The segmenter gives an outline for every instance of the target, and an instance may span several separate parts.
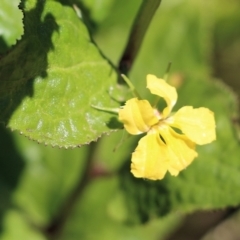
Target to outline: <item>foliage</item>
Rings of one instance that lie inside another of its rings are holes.
[[[238,132],[236,122],[238,115],[238,108],[235,95],[225,84],[214,78],[215,63],[220,64],[214,57],[215,51],[229,41],[229,35],[236,37],[235,27],[239,25],[238,6],[237,0],[229,4],[223,3],[214,15],[215,2],[203,3],[199,1],[182,0],[176,1],[163,1],[154,18],[145,37],[144,42],[129,77],[143,96],[147,96],[145,76],[150,73],[162,77],[169,61],[173,62],[169,81],[178,88],[179,99],[175,110],[186,105],[197,107],[204,106],[212,110],[215,114],[217,125],[217,142],[197,148],[199,156],[190,166],[176,177],[168,175],[162,181],[149,181],[134,178],[129,171],[131,154],[136,147],[139,137],[131,137],[118,146],[124,135],[116,115],[97,110],[90,105],[102,107],[117,107],[129,97],[129,89],[118,84],[120,76],[117,67],[117,62],[120,58],[129,33],[131,24],[141,3],[140,0],[129,1],[51,0],[38,0],[6,1],[1,2],[0,15],[0,119],[3,124],[0,130],[1,147],[0,152],[0,238],[4,240],[25,239],[37,240],[50,239],[84,239],[88,240],[105,239],[163,239],[181,223],[184,214],[199,210],[209,210],[237,206],[240,202],[240,194],[237,190],[240,183],[239,176],[240,170]],[[227,23],[224,31],[220,31],[219,24],[230,17],[236,22]],[[16,21],[10,20],[12,15],[16,16]],[[232,81],[225,79],[228,84]]]

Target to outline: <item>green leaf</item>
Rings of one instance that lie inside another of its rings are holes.
[[[240,153],[238,136],[236,132],[236,126],[234,123],[238,115],[238,106],[237,99],[232,91],[230,91],[222,82],[209,82],[201,80],[189,80],[180,91],[180,104],[184,106],[187,102],[195,107],[205,106],[212,110],[215,114],[217,138],[213,143],[203,146],[199,146],[197,150],[200,156],[194,161],[192,165],[180,174],[179,178],[169,178],[169,183],[172,188],[171,198],[173,202],[172,209],[180,209],[187,212],[199,209],[212,209],[223,208],[229,206],[234,206],[239,205],[240,193],[232,190],[238,188],[239,182],[240,163],[238,157]],[[195,95],[188,99],[192,89],[197,89],[198,96]]]
[[[55,1],[38,1],[28,0],[25,4],[25,33],[22,39],[12,51],[1,59],[0,66],[0,106],[1,118],[11,129],[20,131],[24,135],[34,140],[55,146],[66,147],[74,147],[94,141],[104,133],[108,133],[113,130],[111,124],[112,115],[92,108],[90,104],[107,107],[115,107],[119,105],[109,95],[110,89],[116,87],[117,74],[109,62],[102,55],[91,39],[86,28],[72,8],[63,5]]]
[[[119,183],[117,177],[107,177],[109,178],[104,178],[93,181],[85,191],[81,199],[77,203],[71,214],[68,222],[63,230],[62,236],[58,239],[65,240],[73,240],[81,238],[87,240],[96,240],[100,239],[109,240],[114,239],[119,240],[124,239],[135,240],[133,239],[143,240],[147,239],[152,240],[162,239],[175,227],[179,224],[182,218],[180,215],[176,214],[160,220],[153,221],[143,226],[142,225],[136,226],[130,225],[123,221],[126,213],[125,204],[119,196],[116,198],[117,189],[119,189]]]
[[[182,0],[184,1],[163,1],[148,31],[141,50],[135,63],[130,78],[142,95],[149,96],[149,92],[146,88],[146,74],[150,73],[162,77],[169,61],[173,62],[171,70],[170,81],[176,80],[177,86],[182,85],[179,90],[178,104],[174,107],[174,111],[185,105],[191,105],[195,107],[209,107],[215,114],[217,125],[217,140],[209,145],[197,147],[199,157],[185,170],[177,178],[167,175],[164,180],[155,182],[134,178],[130,172],[130,162],[131,154],[137,146],[137,137],[130,136],[135,139],[135,144],[132,140],[128,140],[114,153],[108,153],[109,147],[116,145],[121,138],[117,132],[114,144],[114,136],[106,137],[101,141],[102,150],[98,154],[100,162],[117,171],[124,162],[121,158],[125,158],[126,162],[120,173],[121,189],[124,189],[128,215],[128,221],[135,223],[144,222],[150,219],[177,211],[185,213],[201,209],[214,209],[232,206],[239,204],[240,195],[238,191],[239,181],[240,164],[239,159],[239,143],[234,121],[238,115],[237,102],[233,93],[222,84],[210,79],[212,74],[211,63],[214,42],[213,35],[213,24],[215,20],[212,11],[206,11],[206,6],[200,1]],[[115,19],[115,10],[98,32],[108,34],[108,38],[104,40],[104,35],[96,36],[97,41],[112,59],[119,59],[118,53],[110,43],[119,44],[120,39],[124,38],[123,28],[126,23],[121,23],[121,17]],[[121,9],[120,4],[116,10],[120,12],[119,16],[125,12],[125,1]],[[214,10],[214,3],[208,3],[207,8]],[[115,20],[114,29],[109,25]],[[128,150],[129,156],[124,155]]]
[[[0,15],[0,53],[4,52],[5,51],[15,44],[17,40],[19,40],[21,36],[23,33],[23,24],[22,20],[23,18],[23,14],[21,10],[18,7],[20,0],[10,0],[12,1],[5,0],[1,0]]]
[[[15,205],[36,225],[42,228],[48,224],[55,216],[67,197],[73,190],[77,182],[81,179],[84,172],[86,163],[88,159],[86,157],[89,150],[86,146],[79,149],[73,149],[69,150],[61,149],[55,149],[49,146],[45,147],[20,136],[15,135],[17,146],[24,160],[25,166],[21,173],[21,178],[16,189],[15,188],[13,200]]]
[[[120,176],[122,189],[125,189],[125,199],[129,215],[128,216],[129,221],[136,223],[140,221],[144,222],[156,216],[163,216],[170,213],[178,211],[182,213],[187,213],[198,210],[217,209],[232,206],[237,206],[239,203],[240,195],[239,191],[233,191],[238,188],[240,167],[239,157],[240,153],[238,138],[237,134],[232,122],[237,113],[236,100],[232,92],[227,89],[222,83],[199,80],[188,79],[179,90],[179,101],[175,109],[176,111],[179,107],[187,104],[196,107],[204,106],[209,108],[215,113],[217,137],[217,140],[204,146],[200,146],[196,149],[200,156],[194,160],[192,164],[183,171],[176,177],[168,175],[162,181],[149,181],[134,178],[129,171],[129,162],[125,164]],[[196,89],[194,96],[190,94]]]
[[[56,149],[50,147],[46,147],[30,141],[20,135],[14,134],[16,148],[11,143],[10,136],[5,129],[0,133],[0,137],[3,147],[0,151],[1,156],[0,181],[1,185],[0,192],[3,197],[0,203],[0,213],[2,230],[0,234],[0,238],[5,240],[30,239],[42,240],[47,239],[44,231],[58,214],[62,206],[68,199],[68,197],[75,187],[84,172],[88,154],[91,150],[88,145],[79,149],[70,150]],[[107,176],[107,177],[93,178],[86,186],[70,213],[58,239],[74,240],[79,238],[88,239],[136,239],[143,240],[147,238],[151,240],[157,240],[160,236],[164,236],[181,222],[182,215],[176,214],[160,220],[155,220],[143,226],[134,226],[126,224],[127,216],[125,201],[124,197],[118,177]],[[14,185],[10,188],[11,178],[9,178],[13,173],[15,178]],[[9,194],[10,198],[5,197],[7,191]],[[6,203],[3,207],[3,198]],[[7,170],[7,174],[3,174]]]
[[[0,194],[2,197],[0,203],[0,218],[2,230],[0,234],[0,238],[5,240],[9,239],[45,239],[43,229],[48,226],[75,187],[76,183],[82,178],[87,162],[89,147],[85,147],[68,150],[62,149],[55,149],[51,147],[46,147],[33,142],[18,134],[14,134],[15,139],[14,142],[11,136],[5,129],[1,129],[0,134],[1,145],[0,156]],[[17,234],[19,234],[19,238],[16,238]]]
[[[97,43],[112,62],[117,66],[119,59],[120,59],[124,49],[132,23],[142,2],[143,1],[137,0],[130,1],[124,0],[120,1],[116,1],[115,0],[110,12],[98,28],[98,31],[95,33],[94,38]],[[118,46],[118,48],[115,47]]]
[[[33,228],[31,226],[27,220],[17,211],[13,210],[10,210],[6,215],[3,222],[1,232],[1,240],[15,240],[19,239],[30,240],[47,240],[47,238]]]
[[[81,7],[82,5],[82,9],[80,8],[82,11],[83,9],[83,14],[88,14],[90,19],[96,23],[99,23],[108,15],[114,0],[79,0],[80,6]]]

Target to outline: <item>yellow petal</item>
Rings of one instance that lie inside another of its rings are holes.
[[[181,170],[185,169],[193,160],[194,158],[198,156],[197,152],[193,149],[195,149],[195,144],[185,136],[179,134],[174,131],[169,127],[166,124],[165,126],[161,126],[159,127],[159,131],[165,142],[167,147],[167,151],[169,162],[168,166],[168,170],[171,174],[172,175],[177,176]]]
[[[132,155],[132,158],[131,171],[135,177],[140,178],[145,178],[149,179],[154,180],[162,179],[165,175],[167,171],[168,166],[167,151],[166,145],[163,143],[159,136],[158,132],[152,132],[150,131],[145,137],[141,138],[135,151]]]
[[[170,124],[175,127],[180,129],[186,136],[194,142],[200,145],[206,144],[211,142],[216,139],[214,113],[208,109],[206,108],[200,107],[202,108],[192,109],[194,108],[190,106],[186,106],[182,108],[170,119],[174,122],[170,123]]]
[[[158,118],[154,115],[154,110],[151,106],[149,102],[146,100],[138,100],[137,98],[133,98],[129,100],[128,100],[123,108],[119,110],[119,120],[123,123],[125,128],[129,133],[134,135],[143,133],[148,131],[150,128],[152,126],[158,122]]]
[[[155,75],[149,75],[151,74],[147,75],[147,86],[152,94],[159,95],[157,96],[163,97],[167,104],[167,106],[163,111],[163,116],[166,117],[168,116],[171,111],[177,100],[177,93],[175,88],[168,84],[167,84],[165,80],[157,78]]]

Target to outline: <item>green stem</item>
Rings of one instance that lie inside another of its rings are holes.
[[[155,13],[161,2],[161,0],[143,0],[142,4],[136,17],[133,25],[131,31],[125,50],[123,54],[119,63],[119,68],[120,72],[126,75],[127,75],[131,68],[140,48],[147,30],[152,19]]]
[[[118,114],[119,110],[119,108],[114,108],[102,107],[94,105],[92,105],[90,106],[98,110],[112,113]]]
[[[142,99],[140,95],[137,91],[135,87],[129,79],[123,74],[121,74],[122,77],[129,87],[133,94],[133,95],[139,99]]]
[[[172,64],[173,63],[169,62],[165,73],[163,78],[167,83],[168,79],[168,78],[170,70]]]

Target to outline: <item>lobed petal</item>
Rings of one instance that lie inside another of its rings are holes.
[[[171,175],[178,176],[179,172],[186,168],[198,155],[196,151],[195,150],[195,144],[189,139],[185,136],[177,133],[170,128],[169,126],[165,125],[159,127],[159,131],[165,142],[167,147],[167,152],[169,161],[168,166],[168,171],[169,171]]]
[[[159,136],[158,132],[154,132],[150,131],[145,137],[141,138],[135,151],[132,155],[131,171],[135,177],[140,178],[145,178],[149,179],[154,180],[162,179],[165,175],[167,171],[168,167],[168,158],[166,145],[162,141]]]
[[[200,145],[206,144],[211,142],[216,139],[214,113],[208,109],[206,108],[200,107],[202,108],[192,109],[194,108],[190,106],[186,106],[182,108],[171,118],[171,122],[170,124],[175,127],[180,129],[186,136],[194,142]]]
[[[154,110],[151,106],[149,102],[146,100],[138,100],[137,98],[133,98],[129,100],[128,100],[123,108],[119,110],[119,120],[124,123],[124,127],[129,133],[134,135],[143,133],[148,131],[150,128],[152,126],[158,122],[158,118],[154,115]]]
[[[147,77],[147,86],[152,94],[158,95],[160,97],[164,98],[167,104],[167,106],[163,111],[163,116],[166,117],[169,115],[173,107],[176,103],[177,99],[177,94],[176,89],[167,83],[166,82],[164,79],[160,79],[153,75],[148,74]]]

